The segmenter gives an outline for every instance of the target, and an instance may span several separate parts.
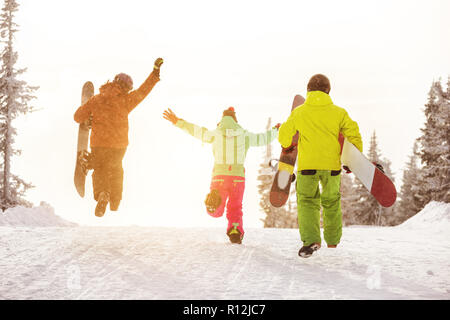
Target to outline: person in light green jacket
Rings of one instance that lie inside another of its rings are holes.
[[[297,201],[299,230],[303,245],[299,252],[299,256],[308,257],[321,247],[320,222],[320,207],[323,207],[323,218],[324,238],[329,247],[335,248],[340,241],[342,234],[342,217],[340,197],[340,175],[341,169],[339,135],[341,133],[362,152],[362,140],[357,123],[350,118],[346,110],[335,105],[329,95],[331,86],[328,78],[321,74],[316,74],[309,80],[306,99],[304,104],[294,109],[287,121],[280,126],[278,140],[283,148],[291,147],[292,137],[299,131],[298,150]],[[322,186],[322,192],[319,188],[319,182]]]
[[[244,235],[243,222],[242,202],[245,185],[245,171],[244,164],[248,149],[254,146],[264,146],[270,143],[277,138],[279,125],[266,132],[258,134],[252,133],[244,129],[238,124],[234,108],[230,107],[224,111],[220,122],[215,130],[209,130],[206,128],[195,125],[177,117],[174,112],[170,109],[164,111],[163,117],[173,123],[174,125],[203,142],[212,144],[212,150],[215,158],[210,191],[205,201],[208,214],[213,217],[222,217],[226,206],[227,212],[226,216],[228,221],[227,234],[231,242],[241,244]]]

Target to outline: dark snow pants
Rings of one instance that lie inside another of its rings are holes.
[[[93,169],[93,175],[92,173],[94,200],[98,201],[99,194],[104,191],[110,194],[110,201],[118,201],[122,199],[123,183],[123,177],[124,173],[122,165],[122,161],[126,151],[126,148],[119,149],[117,148],[93,147],[91,149],[91,165]]]

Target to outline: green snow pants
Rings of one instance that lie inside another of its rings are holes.
[[[342,234],[342,220],[340,186],[340,171],[320,170],[301,170],[297,176],[297,199],[298,221],[300,235],[303,245],[307,246],[313,243],[321,243],[320,226],[320,207],[322,204],[323,212],[323,227],[324,239],[328,245],[338,245]],[[320,192],[319,185],[319,181],[322,186],[322,192]]]

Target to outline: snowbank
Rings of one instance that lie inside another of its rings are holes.
[[[440,231],[450,231],[450,203],[431,201],[418,213],[400,225],[398,226],[402,228],[415,229],[427,229],[433,232]]]
[[[77,226],[77,224],[63,219],[55,214],[54,208],[45,202],[41,202],[39,207],[27,208],[22,206],[18,206],[13,208],[8,209],[2,213],[0,211],[0,226],[14,226],[37,227],[73,227]]]

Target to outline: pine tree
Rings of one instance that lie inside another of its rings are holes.
[[[433,83],[429,92],[429,98],[424,110],[426,118],[425,127],[421,129],[422,135],[418,140],[421,147],[419,152],[422,165],[420,185],[421,185],[418,195],[422,209],[430,200],[450,202],[450,90],[448,86],[445,93],[439,80]],[[450,86],[450,77],[447,85]]]
[[[355,194],[358,195],[356,201],[352,204],[353,212],[353,224],[368,225],[373,225],[377,224],[378,216],[380,213],[380,208],[377,202],[364,186],[360,180],[356,178],[355,181]],[[379,157],[375,131],[371,138],[369,150],[369,160],[377,162]]]
[[[418,141],[414,143],[412,155],[409,158],[409,160],[403,173],[402,184],[400,192],[400,199],[396,208],[396,212],[391,221],[393,225],[400,224],[417,213],[423,208],[421,202],[418,197],[419,189],[420,169],[418,165]]]
[[[5,45],[1,55],[2,65],[0,71],[0,148],[2,161],[2,176],[0,180],[0,205],[3,210],[18,205],[30,205],[27,201],[23,199],[25,193],[32,185],[26,182],[11,172],[11,164],[13,156],[20,155],[20,151],[13,147],[17,133],[16,129],[12,125],[13,120],[21,114],[25,114],[34,110],[28,104],[29,101],[35,98],[31,93],[38,88],[28,86],[26,82],[17,78],[27,70],[15,68],[18,56],[13,47],[14,35],[17,31],[18,26],[14,21],[14,13],[18,11],[18,3],[14,0],[6,0],[0,16],[0,33],[2,41]]]
[[[380,208],[377,225],[393,225],[392,220],[396,209],[397,203],[394,203],[391,207],[385,208],[380,205]],[[390,180],[394,183],[395,183],[395,178],[394,174],[391,169],[391,161],[384,157],[383,158],[383,159],[378,161],[377,163],[382,165],[385,175],[389,177]]]
[[[288,201],[286,212],[286,217],[285,224],[286,228],[298,228],[298,220],[297,201],[296,182],[295,180],[292,184],[290,191],[290,195]]]
[[[266,215],[266,217],[263,221],[264,223],[264,227],[270,227],[274,225],[273,219],[272,208],[269,198],[271,185],[273,177],[273,170],[270,163],[272,157],[271,144],[267,145],[265,155],[258,171],[259,174],[257,180],[261,181],[258,187],[258,191],[261,196],[260,202],[260,206]],[[270,128],[271,122],[270,117],[268,121],[267,127]]]
[[[348,218],[350,224],[373,225],[383,225],[387,223],[389,218],[393,211],[393,207],[389,208],[383,208],[358,179],[356,178],[354,182],[354,192],[356,196],[348,200],[348,204],[351,209],[351,217]],[[391,162],[385,158],[381,159],[381,154],[378,148],[376,133],[374,130],[371,139],[368,154],[368,159],[371,161],[382,165],[387,176],[394,182],[394,177],[390,167]]]
[[[272,156],[272,151],[271,144],[267,145],[265,155],[258,171],[259,174],[257,180],[261,181],[258,187],[258,191],[261,196],[260,202],[260,206],[266,215],[265,219],[261,219],[264,223],[264,227],[274,227],[276,221],[276,217],[273,211],[273,208],[270,203],[270,190],[273,177],[273,170],[270,164]],[[271,125],[271,118],[268,119],[267,130]]]
[[[342,172],[341,175],[341,184],[340,188],[341,198],[341,205],[343,224],[345,226],[355,224],[354,217],[353,203],[357,201],[358,196],[355,191],[354,186],[353,180],[349,174]]]

